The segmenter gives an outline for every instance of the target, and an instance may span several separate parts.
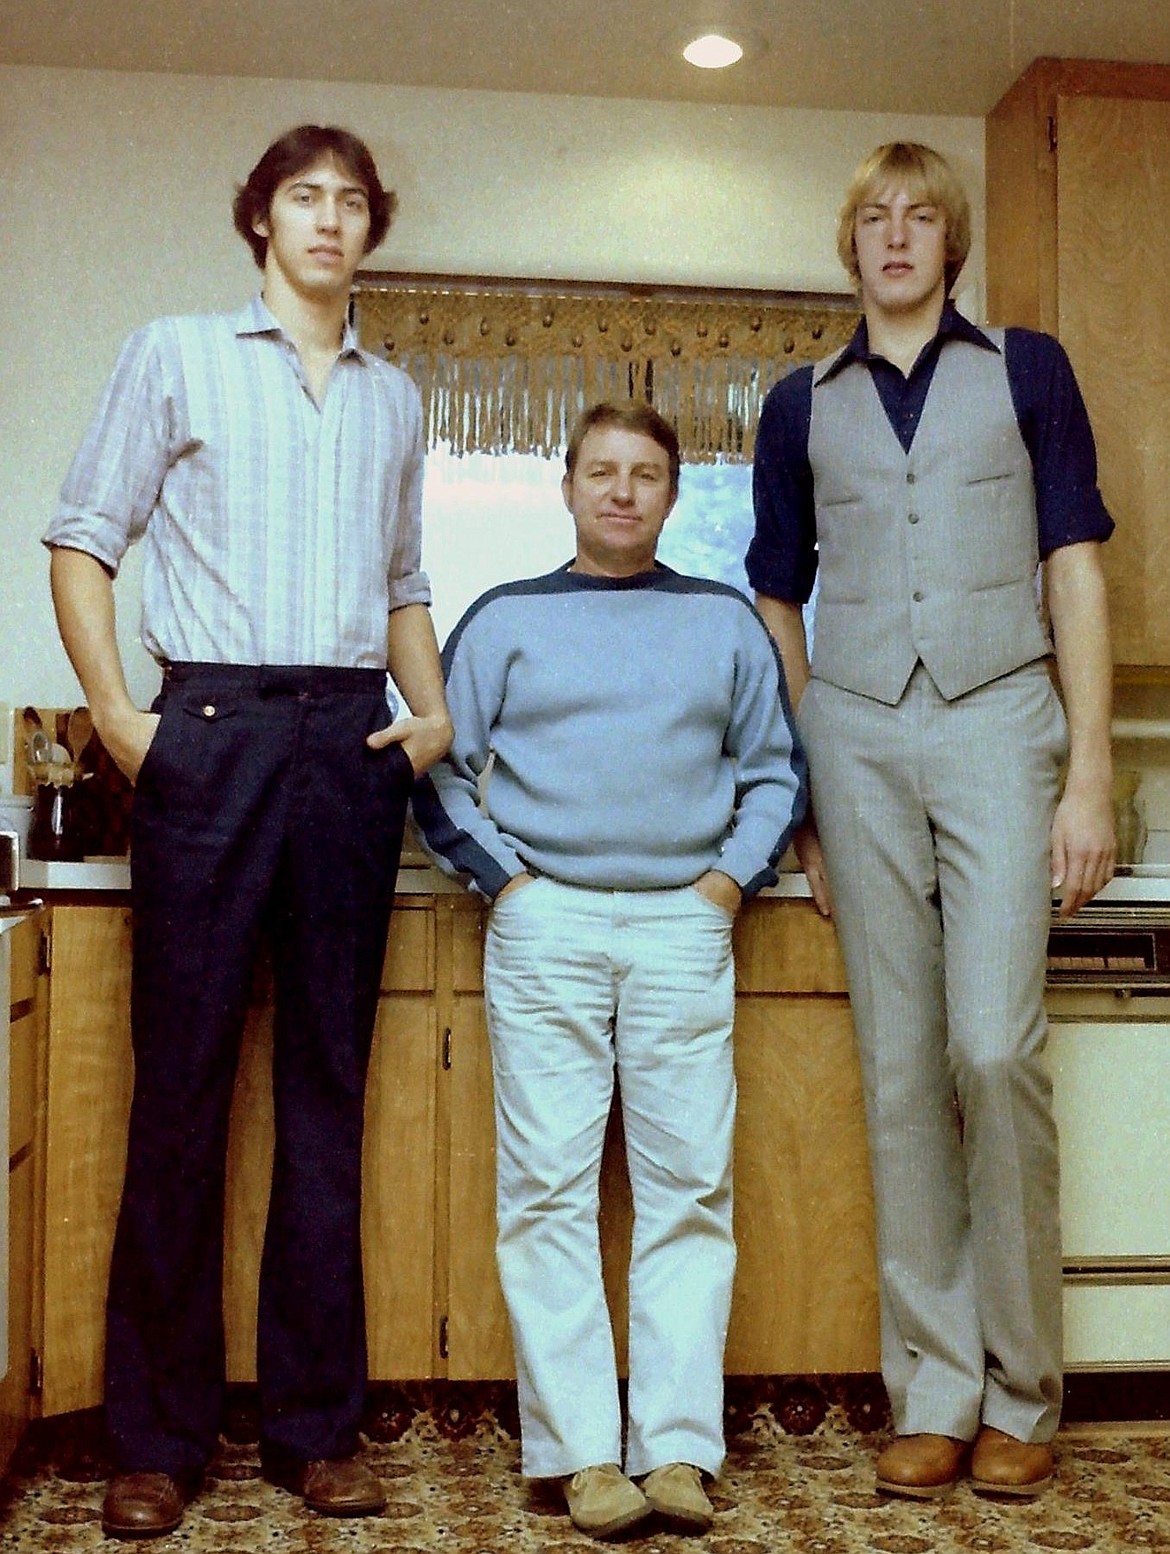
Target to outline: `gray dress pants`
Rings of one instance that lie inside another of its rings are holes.
[[[834,899],[863,1071],[877,1220],[883,1372],[898,1434],[933,1432],[971,1440],[982,1422],[1026,1441],[1050,1440],[1058,1424],[1062,1381],[1058,1147],[1045,1058],[1044,967],[1051,898],[1050,831],[1068,739],[1064,715],[1043,663],[1038,661],[947,703],[920,664],[893,708],[813,678],[802,700],[798,721],[809,755],[813,801]]]

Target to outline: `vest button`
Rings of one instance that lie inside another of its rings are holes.
[[[910,524],[917,524],[919,521],[919,515],[915,512],[911,512],[908,516],[908,520]]]
[[[911,485],[916,484],[916,474],[912,471],[907,471],[907,483]]]
[[[914,602],[922,602],[924,596],[921,591],[915,590],[912,596]]]

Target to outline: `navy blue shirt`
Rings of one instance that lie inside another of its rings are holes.
[[[1086,408],[1066,353],[1053,336],[1012,327],[1005,332],[1004,357],[1011,396],[1020,432],[1031,459],[1036,497],[1039,553],[1042,559],[1064,545],[1107,539],[1114,527],[1097,487],[1096,451]],[[812,593],[817,564],[813,474],[808,455],[814,367],[802,367],[775,384],[764,401],[752,470],[756,530],[745,560],[748,578],[757,593],[788,602],[805,603]],[[995,352],[999,348],[987,334],[966,320],[948,301],[935,336],[922,350],[909,375],[869,349],[867,322],[862,319],[852,339],[830,371],[830,378],[854,361],[867,364],[887,416],[905,451],[910,451],[939,358],[949,339],[961,339]]]

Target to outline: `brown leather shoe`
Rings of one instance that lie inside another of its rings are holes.
[[[117,1475],[109,1484],[103,1505],[102,1528],[107,1535],[122,1538],[150,1538],[168,1534],[179,1526],[191,1495],[181,1483],[169,1475],[158,1472],[134,1472]]]
[[[365,1465],[361,1457],[356,1455],[345,1459],[318,1459],[303,1463],[297,1475],[296,1490],[302,1497],[307,1508],[324,1515],[341,1516],[378,1515],[385,1508],[386,1498],[382,1485]]]
[[[984,1494],[1028,1498],[1037,1497],[1051,1481],[1054,1473],[1054,1459],[1051,1447],[1045,1443],[1025,1443],[992,1427],[983,1426],[977,1437],[973,1453],[971,1469],[973,1489]]]
[[[899,1437],[883,1450],[876,1462],[876,1487],[885,1493],[915,1499],[931,1499],[941,1497],[951,1490],[962,1472],[969,1444],[942,1434],[918,1433]]]

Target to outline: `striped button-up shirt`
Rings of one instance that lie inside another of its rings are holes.
[[[321,405],[316,404],[294,345],[258,297],[241,314],[162,318],[136,332],[126,344],[63,488],[45,543],[88,552],[114,573],[131,543],[144,539],[142,641],[159,661],[385,666],[388,612],[404,605],[430,602],[429,583],[420,569],[423,438],[419,394],[406,374],[362,350],[348,326]]]

